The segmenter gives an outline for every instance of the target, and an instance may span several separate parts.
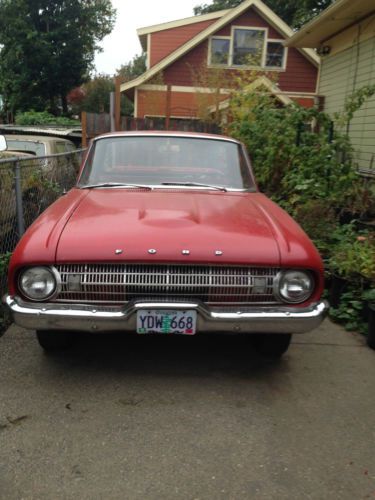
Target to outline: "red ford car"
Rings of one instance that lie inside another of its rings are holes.
[[[321,299],[323,287],[323,270],[321,258],[312,243],[298,225],[280,208],[258,191],[244,145],[231,138],[212,135],[169,132],[108,133],[92,142],[75,187],[46,210],[27,231],[12,256],[9,273],[9,294],[5,299],[17,324],[36,331],[39,343],[47,351],[68,348],[79,332],[136,332],[140,334],[178,334],[187,335],[216,333],[251,334],[256,348],[261,354],[278,357],[288,349],[292,334],[303,333],[319,326],[328,306]]]

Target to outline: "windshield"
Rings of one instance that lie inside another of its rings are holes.
[[[45,156],[45,147],[43,143],[33,141],[25,140],[12,140],[7,138],[7,144],[8,150],[13,151],[27,152],[28,153],[34,154],[37,156]]]
[[[164,136],[130,136],[126,137],[111,137],[100,139],[94,143],[79,182],[80,187],[100,185],[113,183],[113,187],[119,187],[120,183],[152,186],[166,186],[205,187],[237,189],[251,189],[253,185],[248,165],[238,144],[230,141],[200,138]]]

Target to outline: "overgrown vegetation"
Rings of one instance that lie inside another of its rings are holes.
[[[373,230],[360,228],[365,219],[371,216],[375,219],[375,187],[358,174],[351,145],[344,126],[367,99],[375,94],[375,88],[366,87],[349,97],[342,113],[335,116],[335,122],[327,115],[314,108],[306,109],[296,105],[280,107],[275,98],[264,92],[246,91],[246,85],[242,85],[232,96],[230,103],[231,122],[229,132],[246,144],[251,154],[256,177],[262,190],[291,214],[301,225],[313,240],[324,258],[328,275],[348,280],[339,307],[332,311],[332,317],[344,323],[347,328],[364,331],[364,305],[375,293],[375,235]]]
[[[4,254],[0,254],[0,290],[1,294],[6,292],[6,288],[7,272],[9,261],[12,253],[6,253]],[[2,335],[10,323],[10,319],[9,314],[5,307],[0,302],[0,336]]]
[[[60,116],[60,117],[52,115],[46,111],[40,112],[32,110],[24,112],[20,112],[16,114],[15,121],[16,124],[22,126],[80,126],[80,122],[69,118]]]

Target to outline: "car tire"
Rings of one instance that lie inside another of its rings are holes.
[[[370,348],[375,350],[375,309],[374,305],[370,305],[370,310],[368,328],[367,340],[367,344]]]
[[[252,338],[255,349],[258,353],[266,357],[274,359],[280,358],[288,349],[291,341],[292,335],[290,334],[261,334],[255,335]]]
[[[37,330],[36,334],[39,345],[48,353],[58,352],[70,349],[72,347],[74,339],[74,335],[70,332],[64,331],[45,331]]]

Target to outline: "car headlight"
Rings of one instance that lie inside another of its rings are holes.
[[[312,295],[314,288],[314,280],[312,275],[308,272],[296,270],[288,270],[280,273],[276,282],[276,293],[284,302],[295,303],[301,303],[307,300]]]
[[[42,301],[51,297],[56,291],[58,284],[58,272],[53,268],[38,266],[24,270],[20,275],[19,280],[19,289],[26,298],[36,301]]]

